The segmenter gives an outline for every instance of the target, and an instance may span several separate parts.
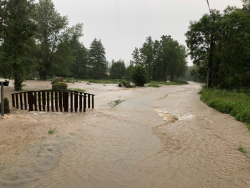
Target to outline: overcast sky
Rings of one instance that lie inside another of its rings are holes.
[[[206,0],[53,0],[56,10],[63,16],[68,16],[70,25],[74,25],[77,23],[84,23],[83,32],[84,36],[80,40],[88,49],[94,38],[101,39],[106,51],[106,57],[108,61],[123,59],[127,65],[132,58],[131,54],[136,47],[141,47],[147,37],[152,36],[153,40],[160,40],[161,35],[171,35],[174,40],[178,40],[180,44],[186,45],[185,40],[185,33],[188,31],[189,21],[199,20],[202,15],[209,12]],[[233,6],[242,7],[241,0],[209,0],[210,6],[211,8],[223,11],[228,5]],[[192,65],[192,61],[188,59],[189,65]]]

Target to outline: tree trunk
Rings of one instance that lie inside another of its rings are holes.
[[[172,72],[171,77],[171,82],[175,81],[174,80],[174,74]]]
[[[40,80],[46,80],[46,71],[41,71],[40,69],[39,73],[40,77]]]
[[[21,91],[22,89],[23,84],[22,86],[23,79],[22,78],[22,73],[20,72],[21,70],[20,69],[16,69],[15,73],[14,74],[14,87],[15,91]]]

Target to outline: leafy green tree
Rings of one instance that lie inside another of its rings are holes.
[[[7,14],[6,15],[7,10],[6,12],[7,4],[8,0],[4,0],[0,1],[0,42],[4,41],[3,40],[4,29],[4,25],[6,20]]]
[[[132,70],[132,80],[135,84],[137,86],[143,87],[145,84],[149,82],[149,78],[146,68],[142,66],[138,65],[136,65]]]
[[[125,76],[126,80],[131,81],[132,79],[132,72],[134,67],[133,62],[130,62],[130,64],[126,69],[126,71]]]
[[[72,70],[73,67],[77,68],[76,67],[76,63],[79,63],[79,59],[77,59],[80,54],[79,53],[81,50],[81,45],[79,41],[79,39],[82,35],[82,24],[77,24],[77,25],[70,28],[68,28],[64,31],[59,39],[59,43],[58,43],[56,52],[54,54],[53,62],[52,66],[51,71],[47,71],[52,75],[55,74],[61,76],[74,76]]]
[[[88,77],[88,54],[89,52],[87,48],[85,48],[83,44],[79,43],[77,47],[77,55],[75,64],[73,64],[71,72],[75,78],[83,79],[87,79]]]
[[[93,42],[91,43],[89,51],[89,64],[90,78],[97,79],[103,79],[106,77],[107,73],[107,63],[105,55],[105,49],[100,39],[99,41],[95,38]]]
[[[171,81],[175,81],[184,75],[187,68],[186,54],[186,50],[184,46],[179,44],[179,43],[171,38],[171,36],[164,36],[163,34],[160,41],[153,41],[151,37],[146,38],[146,42],[143,45],[138,52],[137,47],[133,53],[134,61],[135,62],[136,57],[140,56],[140,65],[145,67],[149,75],[150,80],[166,81],[170,77]]]
[[[110,75],[112,79],[121,79],[125,77],[126,69],[125,64],[123,60],[120,60],[116,62],[114,60],[112,63],[110,71]]]
[[[31,63],[30,58],[30,54],[31,48],[34,43],[33,37],[36,27],[32,19],[33,15],[33,11],[35,7],[33,0],[10,0],[5,2],[5,13],[1,20],[3,22],[1,26],[1,37],[3,40],[1,47],[1,53],[0,51],[1,59],[1,67],[2,71],[5,71],[9,74],[3,76],[14,76],[14,86],[16,91],[22,90],[22,84],[24,80],[27,71]]]
[[[199,21],[191,22],[188,32],[186,34],[187,38],[186,42],[193,62],[197,67],[197,75],[203,77],[207,77],[207,87],[218,87],[228,89],[237,89],[243,87],[250,87],[250,69],[249,65],[250,57],[250,36],[249,32],[250,26],[249,16],[250,17],[249,9],[250,5],[249,0],[243,0],[243,9],[232,7],[225,8],[223,15],[214,9],[211,15],[204,15]]]
[[[146,69],[149,75],[150,80],[154,79],[153,78],[153,74],[154,60],[154,43],[151,36],[150,36],[146,38],[146,42],[145,42],[140,50],[141,58],[142,62],[143,60],[143,65]]]
[[[142,63],[140,52],[138,48],[135,48],[135,49],[132,54],[133,59],[132,63],[133,61],[133,64],[137,65],[141,65],[142,67],[143,63],[143,61]]]
[[[68,24],[68,20],[67,17],[63,16],[63,17],[56,11],[53,3],[52,0],[39,0],[39,1],[36,7],[36,16],[35,18],[37,25],[38,28],[36,36],[38,47],[39,45],[39,51],[37,55],[37,58],[39,58],[38,64],[38,68],[41,81],[42,80],[46,80],[47,72],[49,70],[52,68],[52,64],[54,60],[54,54],[60,42],[60,38],[63,32]]]

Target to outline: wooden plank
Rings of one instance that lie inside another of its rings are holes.
[[[63,92],[59,91],[59,106],[61,113],[63,111],[62,106],[63,108],[62,103],[62,93]]]
[[[37,92],[35,90],[34,95],[33,100],[34,98],[35,111],[38,111],[37,106]]]
[[[28,99],[29,107],[29,111],[33,111],[33,97],[32,92],[28,92]]]
[[[42,111],[41,102],[41,92],[39,90],[38,95],[38,101],[39,111]]]
[[[63,92],[63,102],[64,112],[68,112],[68,100],[69,102],[68,97],[68,92]]]
[[[22,93],[20,93],[20,102],[21,110],[23,110],[23,106]]]
[[[74,95],[75,99],[74,105],[75,109],[75,112],[79,111],[78,110],[78,92],[77,91],[73,92],[75,93],[75,97]]]
[[[46,96],[44,91],[42,91],[42,101],[43,111],[47,110],[45,109],[46,101]]]
[[[58,111],[58,92],[55,92],[55,106],[57,113]]]
[[[92,95],[92,109],[94,109],[94,95]]]
[[[73,92],[69,93],[71,94],[70,97],[71,108],[71,112],[73,112],[73,94],[74,96]]]
[[[80,102],[79,108],[79,112],[82,112],[82,108],[83,104],[82,106],[83,99],[82,101],[83,98],[83,95],[81,91],[80,93],[79,98],[80,99],[79,104]]]
[[[24,105],[26,111],[27,109],[27,92],[24,92]]]
[[[18,99],[18,93],[15,94],[16,100],[16,108],[18,109],[19,108]]]
[[[10,94],[12,95],[12,106],[15,107],[15,101],[14,94]]]
[[[50,109],[50,100],[49,99],[50,93],[51,92],[47,91],[47,110],[49,113]]]
[[[51,109],[53,113],[54,111],[54,93],[55,92],[51,91]]]

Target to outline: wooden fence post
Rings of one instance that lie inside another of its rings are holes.
[[[23,110],[23,104],[22,97],[22,93],[20,93],[20,102],[21,110]]]
[[[28,99],[29,107],[29,111],[33,111],[33,96],[31,91],[29,92],[28,93]]]
[[[92,95],[92,109],[94,109],[94,95]]]
[[[68,92],[63,92],[63,103],[64,111],[67,112],[68,112]]]
[[[24,102],[25,110],[27,110],[27,92],[24,92]]]
[[[10,94],[12,95],[12,106],[15,107],[15,105],[14,94]]]

